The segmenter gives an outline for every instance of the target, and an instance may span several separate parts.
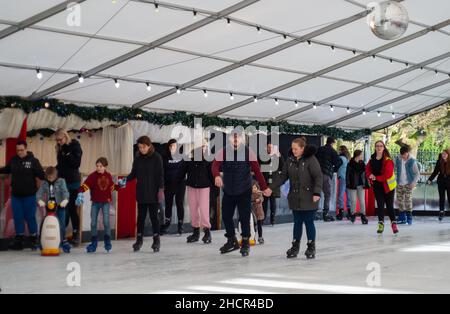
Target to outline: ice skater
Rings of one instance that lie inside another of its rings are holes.
[[[270,185],[269,191],[264,193],[270,195],[271,190],[281,187],[287,180],[290,180],[290,188],[288,197],[289,207],[293,212],[294,219],[293,240],[292,246],[287,252],[287,258],[297,258],[299,253],[303,230],[303,225],[306,225],[307,241],[307,249],[305,252],[306,259],[314,259],[316,255],[316,237],[315,218],[321,196],[322,187],[324,180],[320,164],[315,156],[317,149],[313,146],[307,145],[304,139],[299,138],[292,141],[292,154],[285,164],[281,174],[277,180]]]
[[[387,210],[390,218],[392,230],[395,235],[399,233],[394,206],[395,188],[397,187],[397,183],[394,171],[394,163],[388,150],[383,141],[377,141],[375,144],[375,152],[372,156],[366,167],[366,177],[370,180],[376,198],[378,219],[379,220],[377,234],[383,234],[385,227],[384,221],[385,217],[385,206]]]
[[[45,172],[46,177],[38,191],[36,196],[38,201],[38,205],[42,208],[49,208],[48,204],[54,204],[56,207],[56,214],[60,227],[61,243],[60,245],[65,253],[70,253],[71,249],[71,246],[66,238],[66,208],[69,202],[70,194],[64,179],[58,177],[58,173],[56,167],[48,167]]]
[[[136,242],[133,246],[133,250],[136,252],[140,251],[143,245],[146,218],[149,213],[153,231],[153,241],[152,248],[155,253],[159,252],[161,245],[160,238],[159,205],[162,201],[164,197],[164,176],[163,161],[161,156],[155,149],[149,137],[143,136],[137,140],[139,151],[133,163],[132,169],[130,174],[119,182],[120,187],[125,187],[127,181],[137,180],[136,189],[136,197],[138,205],[137,234]]]
[[[102,157],[96,161],[96,171],[90,174],[86,180],[81,186],[76,201],[76,206],[81,206],[84,202],[84,193],[90,190],[92,206],[91,207],[91,242],[86,249],[88,253],[95,253],[98,245],[98,216],[101,211],[103,216],[104,236],[104,248],[109,253],[112,249],[110,219],[110,204],[112,200],[112,192],[119,190],[119,185],[115,184],[111,174],[107,171],[108,161],[106,158]]]
[[[441,153],[434,170],[432,175],[429,178],[427,182],[429,185],[437,178],[438,187],[439,195],[439,208],[440,206],[439,221],[442,222],[445,216],[445,198],[447,193],[447,200],[450,208],[450,148],[445,150]]]
[[[240,245],[236,237],[236,233],[233,218],[237,207],[239,214],[239,219],[242,226],[242,246],[240,251],[243,257],[249,256],[250,250],[250,225],[251,207],[252,185],[253,178],[251,172],[253,171],[262,190],[266,191],[267,185],[260,169],[255,153],[250,150],[245,144],[244,133],[234,130],[228,138],[229,142],[227,146],[217,154],[212,166],[212,172],[215,179],[215,185],[220,188],[223,188],[224,193],[222,201],[222,216],[226,229],[226,233],[227,243],[219,250],[223,254],[228,253],[239,249]],[[223,175],[223,180],[220,174],[222,169]]]
[[[265,218],[265,215],[263,207],[263,200],[264,200],[262,192],[256,180],[253,182],[252,191],[252,212],[256,220],[258,235],[258,242],[261,246],[262,245],[266,242],[265,241],[263,237],[263,226]]]
[[[350,204],[349,213],[351,222],[355,223],[356,219],[356,215],[357,201],[359,201],[360,207],[360,213],[361,221],[363,225],[368,225],[368,220],[366,216],[366,209],[365,198],[366,190],[370,188],[370,185],[365,172],[366,166],[363,160],[363,152],[360,150],[355,150],[353,157],[350,161],[347,166],[346,175],[346,179],[347,195],[349,199]]]

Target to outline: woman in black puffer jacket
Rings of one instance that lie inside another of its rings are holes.
[[[75,203],[81,183],[81,176],[79,168],[80,169],[83,152],[80,144],[77,140],[71,139],[70,135],[64,130],[61,129],[55,132],[57,159],[57,168],[59,177],[65,180],[70,194],[69,202],[67,206],[66,228],[71,220],[73,232],[72,244],[77,245],[81,239],[79,239],[80,235],[81,225],[78,209]]]

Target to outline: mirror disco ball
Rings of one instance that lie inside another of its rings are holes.
[[[393,40],[402,36],[407,30],[409,22],[409,18],[407,10],[399,3],[395,1],[384,1],[379,3],[372,3],[368,5],[369,9],[373,9],[373,12],[368,17],[368,22],[373,33],[378,37],[385,40]]]

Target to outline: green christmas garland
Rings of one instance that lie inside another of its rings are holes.
[[[153,124],[160,125],[164,125],[181,124],[185,126],[194,128],[194,118],[201,118],[203,127],[215,126],[219,127],[238,126],[243,124],[247,125],[251,125],[257,128],[262,127],[279,127],[280,132],[284,134],[297,134],[320,135],[331,136],[337,139],[341,139],[349,141],[354,141],[371,134],[371,130],[365,129],[354,131],[347,131],[337,128],[333,128],[317,125],[298,125],[289,123],[285,121],[280,122],[266,121],[244,121],[236,119],[213,117],[206,115],[195,115],[180,111],[164,114],[149,112],[139,109],[126,107],[119,109],[111,109],[104,106],[87,107],[79,106],[72,104],[66,104],[54,99],[31,101],[17,97],[0,97],[0,110],[7,108],[17,108],[22,110],[26,113],[30,113],[39,111],[46,108],[61,117],[66,117],[73,114],[85,121],[90,121],[94,120],[98,121],[109,120],[119,123],[123,123],[134,120],[146,121]],[[29,135],[35,135],[50,136],[54,131],[46,129],[44,130],[37,130],[29,132]]]

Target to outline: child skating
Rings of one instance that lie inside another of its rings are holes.
[[[266,242],[265,241],[263,237],[263,226],[265,218],[265,216],[263,206],[263,200],[264,200],[262,192],[259,187],[258,183],[257,182],[253,182],[252,191],[252,210],[254,217],[256,217],[257,222],[258,238],[258,243],[262,245]]]
[[[112,176],[107,170],[108,163],[107,159],[102,157],[96,161],[96,171],[89,175],[85,182],[81,185],[76,202],[76,206],[81,206],[84,202],[84,193],[90,189],[91,195],[91,200],[92,204],[91,211],[91,237],[92,235],[91,243],[87,248],[87,253],[95,253],[98,245],[98,216],[100,212],[103,214],[104,236],[104,247],[107,252],[112,251],[110,220],[110,204],[112,200],[112,192],[118,190],[119,186],[114,183]]]
[[[65,253],[70,253],[71,249],[71,246],[66,238],[66,230],[65,226],[66,216],[66,208],[69,202],[70,194],[64,179],[58,177],[57,169],[53,167],[48,167],[45,172],[45,179],[37,193],[37,198],[39,207],[49,210],[55,209],[60,228],[61,242],[61,247]]]

